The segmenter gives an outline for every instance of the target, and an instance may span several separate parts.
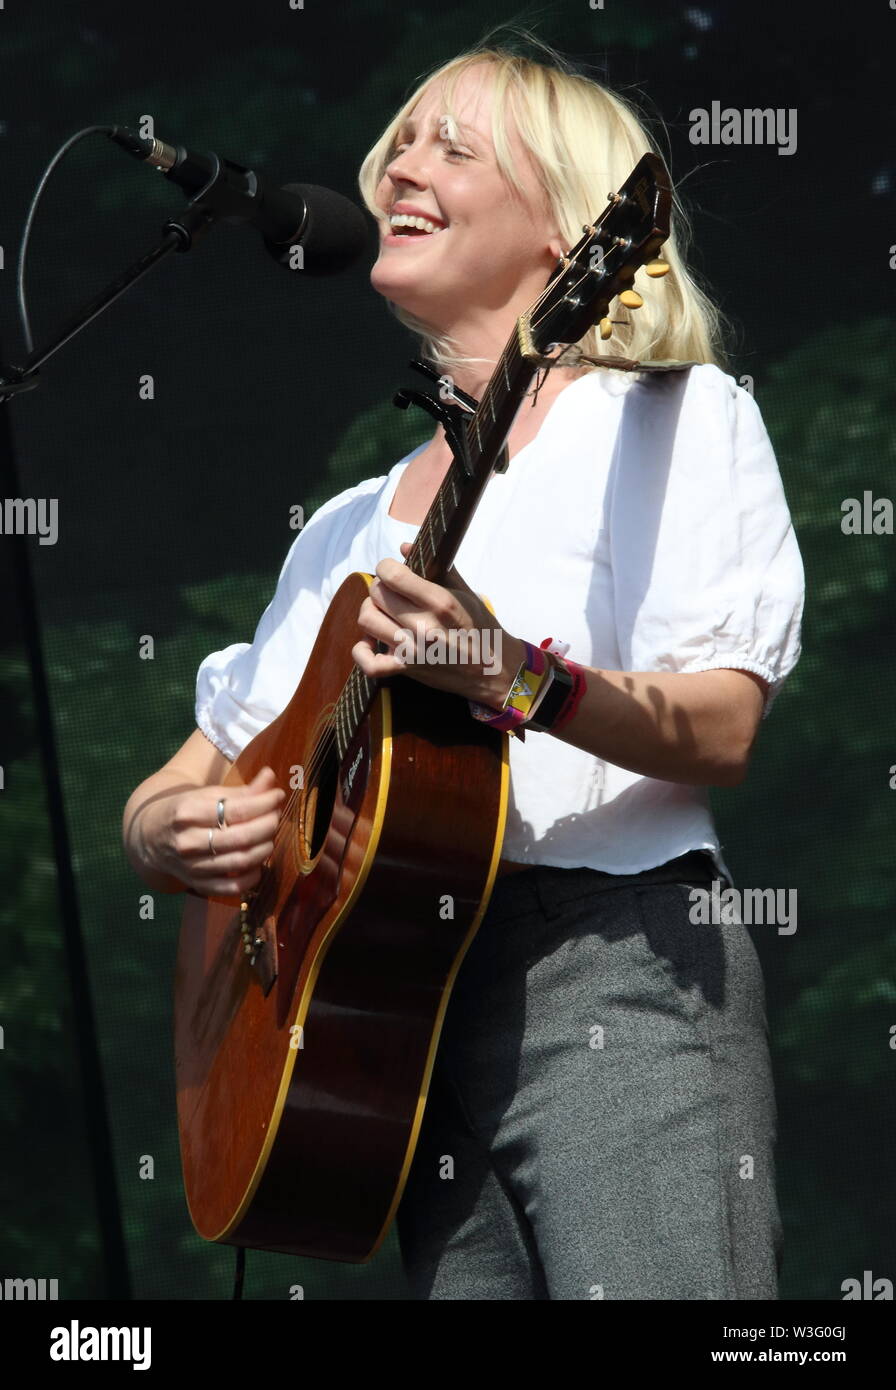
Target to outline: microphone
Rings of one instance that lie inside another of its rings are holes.
[[[282,266],[293,267],[293,246],[302,247],[301,268],[310,275],[330,275],[346,269],[364,253],[369,237],[368,224],[358,206],[335,191],[317,185],[293,183],[280,186],[256,172],[213,154],[202,155],[118,125],[105,131],[111,140],[130,154],[153,167],[191,194],[197,194],[216,176],[222,173],[234,212],[224,220],[250,220],[262,234],[267,250]]]

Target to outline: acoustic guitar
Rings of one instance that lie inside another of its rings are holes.
[[[243,786],[268,764],[287,794],[272,854],[247,901],[187,894],[177,956],[175,1006],[177,1104],[184,1185],[194,1228],[207,1240],[332,1260],[365,1262],[379,1249],[396,1211],[413,1157],[442,1024],[455,977],[486,909],[497,872],[509,793],[508,736],[472,719],[466,701],[401,676],[371,680],[352,661],[357,615],[373,576],[354,572],[332,598],[299,685],[286,708],[241,753],[224,778],[226,785]],[[553,348],[577,342],[598,319],[606,338],[610,300],[626,295],[639,265],[658,275],[669,268],[656,258],[668,231],[672,189],[662,160],[647,154],[557,268],[534,306],[520,317],[480,402],[453,387],[451,404],[405,388],[394,403],[422,405],[443,423],[454,457],[405,563],[428,580],[442,583],[493,471],[508,467],[505,441],[534,374]],[[413,363],[435,381],[445,381],[423,363]]]

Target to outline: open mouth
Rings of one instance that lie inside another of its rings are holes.
[[[409,214],[399,214],[389,217],[385,231],[385,237],[387,241],[393,242],[400,238],[404,240],[425,238],[437,235],[446,229],[446,224],[441,224],[438,220],[421,215]]]

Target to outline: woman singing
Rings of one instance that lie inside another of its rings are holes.
[[[272,851],[283,793],[267,768],[246,788],[227,787],[227,825],[215,813],[227,766],[291,699],[331,597],[345,576],[360,569],[378,577],[359,612],[354,661],[368,677],[403,676],[467,698],[471,716],[499,721],[511,688],[541,676],[546,692],[510,737],[511,798],[499,876],[482,924],[461,966],[446,1016],[419,1142],[397,1218],[402,1257],[416,1299],[775,1299],[781,1250],[774,1170],[776,1122],[760,964],[744,925],[700,913],[714,883],[729,886],[706,789],[742,782],[761,720],[798,659],[804,575],[778,468],[758,407],[720,366],[718,315],[689,275],[673,224],[664,279],[635,278],[644,307],[611,306],[612,337],[593,330],[542,374],[508,434],[509,470],[491,478],[444,586],[425,581],[402,563],[453,457],[442,431],[383,475],[346,490],[317,510],[294,542],[253,640],[210,655],[197,673],[196,729],[172,759],[134,791],[125,813],[125,843],[134,868],[154,889],[244,896]],[[517,320],[652,142],[630,106],[545,48],[538,60],[483,46],[430,74],[363,160],[359,186],[381,234],[370,283],[420,341],[422,353],[452,385],[480,398]],[[478,631],[491,663],[427,664],[408,655],[407,634]],[[605,356],[698,364],[654,375],[594,365]]]

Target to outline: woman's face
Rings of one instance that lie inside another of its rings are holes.
[[[371,285],[385,297],[431,326],[448,331],[452,325],[485,321],[491,311],[515,318],[541,294],[563,244],[547,210],[531,160],[513,126],[507,134],[522,181],[518,190],[510,190],[502,179],[491,138],[492,80],[485,64],[465,71],[456,89],[457,139],[450,139],[440,83],[429,87],[413,109],[407,126],[398,133],[395,151],[374,198],[386,216],[380,220],[380,252],[371,272]],[[387,216],[405,206],[443,225],[437,232],[393,235]]]

